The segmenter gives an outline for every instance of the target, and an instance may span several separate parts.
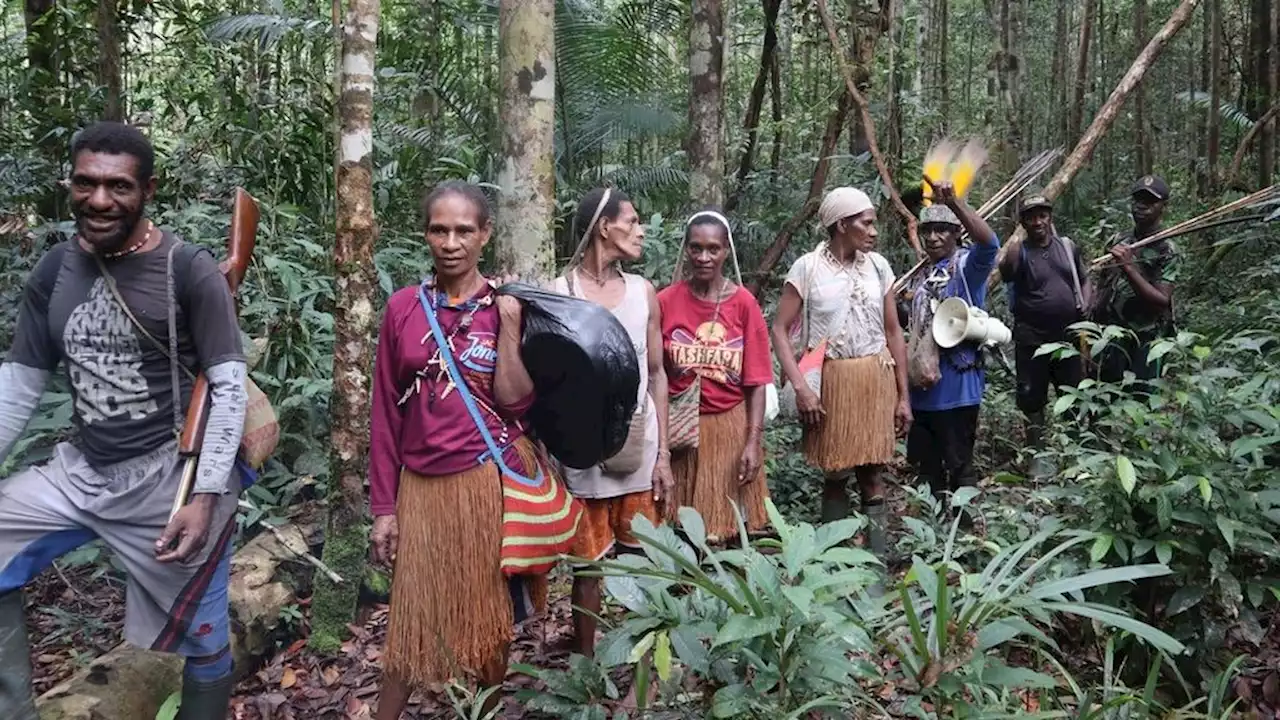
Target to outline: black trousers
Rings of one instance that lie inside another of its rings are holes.
[[[1046,404],[1050,385],[1076,387],[1084,377],[1083,360],[1079,355],[1055,360],[1050,354],[1035,356],[1040,344],[1029,342],[1020,342],[1015,345],[1016,383],[1016,401],[1019,409],[1028,416],[1040,414]]]
[[[916,411],[908,438],[908,459],[915,467],[920,479],[928,482],[935,496],[967,486],[975,486],[978,480],[973,463],[973,453],[979,419],[980,406],[975,405],[941,411]]]
[[[1140,334],[1137,338],[1126,336],[1113,339],[1102,351],[1096,361],[1098,366],[1099,379],[1105,382],[1119,382],[1127,371],[1133,372],[1136,378],[1139,392],[1146,390],[1149,386],[1146,382],[1159,376],[1160,361],[1150,362],[1148,355],[1152,343],[1160,336],[1156,333]]]

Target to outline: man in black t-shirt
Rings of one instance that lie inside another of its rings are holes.
[[[1027,445],[1033,449],[1041,447],[1049,385],[1075,387],[1083,377],[1083,359],[1078,355],[1056,358],[1049,354],[1036,355],[1041,346],[1048,343],[1074,343],[1074,334],[1067,328],[1082,319],[1089,289],[1082,256],[1077,246],[1068,238],[1059,236],[1054,228],[1051,203],[1044,195],[1036,193],[1022,199],[1019,210],[1019,221],[1026,234],[1025,240],[1007,251],[999,267],[1002,280],[1007,284],[1014,323],[1017,404],[1027,419]],[[1036,461],[1032,473],[1037,476],[1048,474],[1048,468]]]
[[[99,123],[82,130],[73,141],[70,198],[78,232],[46,252],[27,281],[12,347],[0,369],[0,461],[9,453],[35,411],[51,374],[60,367],[65,371],[73,398],[74,440],[56,445],[51,461],[0,481],[0,674],[16,680],[0,687],[0,717],[34,718],[21,588],[57,557],[97,537],[103,540],[128,571],[124,636],[132,645],[185,656],[180,720],[224,720],[232,685],[227,587],[238,494],[250,471],[236,461],[246,410],[246,367],[232,296],[210,252],[157,228],[145,216],[145,204],[154,196],[154,150],[139,130],[117,123]],[[169,519],[183,466],[176,449],[194,377],[203,371],[209,383],[211,403],[191,502]]]

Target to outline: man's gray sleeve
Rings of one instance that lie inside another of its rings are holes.
[[[241,439],[246,412],[247,400],[246,382],[247,366],[245,362],[236,360],[219,363],[208,368],[205,373],[209,385],[211,404],[193,492],[222,494],[228,491],[228,481],[233,470]]]
[[[0,464],[6,459],[13,446],[22,434],[38,406],[42,395],[51,373],[46,370],[35,368],[12,362],[0,364]]]

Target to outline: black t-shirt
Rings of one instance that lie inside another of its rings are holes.
[[[1077,298],[1070,263],[1074,262],[1080,282],[1085,283],[1086,273],[1078,247],[1073,246],[1074,252],[1070,252],[1062,238],[1053,238],[1045,246],[1037,246],[1026,242],[1022,243],[1016,269],[1012,276],[1015,300],[1011,308],[1015,321],[1014,335],[1017,341],[1041,343],[1059,340],[1068,326],[1082,319],[1082,313]]]
[[[74,240],[61,242],[43,256],[27,282],[9,362],[50,371],[64,364],[75,400],[73,419],[79,434],[75,442],[92,465],[101,467],[149,453],[175,438],[171,365],[166,353],[169,346],[168,254],[177,238],[166,231],[157,249],[104,261],[129,309],[146,330],[166,348],[162,351],[139,331],[110,292],[94,258]],[[193,373],[223,362],[244,359],[233,299],[210,251],[188,243],[175,252],[174,264],[178,358]],[[192,384],[186,372],[179,372],[179,407],[184,414]]]

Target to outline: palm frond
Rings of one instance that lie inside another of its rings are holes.
[[[252,39],[256,39],[261,49],[270,49],[280,42],[289,32],[297,32],[307,35],[329,34],[332,26],[328,21],[290,17],[282,14],[248,14],[223,18],[212,23],[205,32],[207,37],[211,43],[226,43]]]
[[[1225,121],[1233,125],[1242,132],[1247,132],[1253,128],[1255,121],[1242,109],[1232,103],[1225,101],[1221,101],[1218,110],[1220,117]],[[1185,104],[1199,110],[1207,110],[1211,107],[1212,97],[1210,93],[1196,90],[1197,91],[1183,91],[1176,94],[1176,99]]]
[[[669,188],[687,186],[689,176],[683,169],[667,166],[606,166],[594,169],[583,177],[587,184],[597,185],[604,184],[624,188],[629,194],[641,196]]]

